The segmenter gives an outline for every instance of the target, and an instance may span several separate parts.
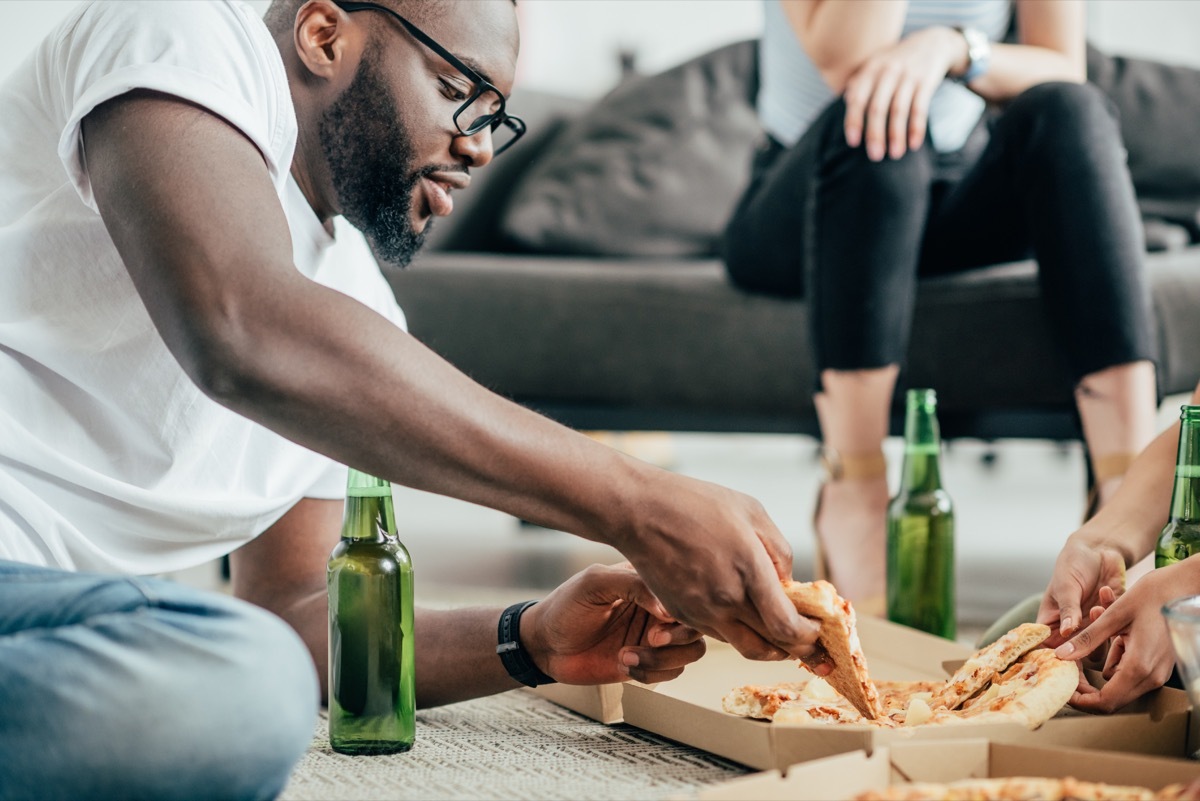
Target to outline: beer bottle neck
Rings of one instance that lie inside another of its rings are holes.
[[[1171,519],[1179,521],[1200,522],[1200,420],[1189,419],[1185,416],[1181,423],[1181,428],[1171,505]]]
[[[343,539],[366,541],[376,541],[382,539],[384,535],[394,536],[396,530],[393,506],[391,496],[357,496],[351,495],[346,498],[344,516],[341,534]]]
[[[905,448],[901,484],[902,490],[913,491],[926,491],[941,488],[939,460],[940,454],[940,433],[936,417],[932,410],[925,408],[910,408],[907,413],[905,432]]]

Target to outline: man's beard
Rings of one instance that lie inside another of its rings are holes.
[[[319,128],[319,136],[342,214],[352,224],[366,235],[378,257],[398,267],[407,266],[423,243],[430,224],[420,234],[414,230],[411,215],[415,187],[426,171],[413,171],[414,154],[411,140],[386,87],[376,70],[374,46],[364,53],[352,83],[323,115]]]

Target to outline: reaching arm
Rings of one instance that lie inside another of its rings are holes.
[[[138,91],[105,103],[84,119],[86,161],[100,214],[156,327],[184,371],[214,400],[304,446],[398,483],[459,498],[615,546],[627,557],[675,617],[708,634],[724,639],[752,658],[814,655],[817,627],[797,614],[778,583],[791,572],[791,548],[758,503],[745,495],[640,463],[483,389],[411,337],[349,297],[305,279],[293,268],[287,223],[259,152],[240,132],[212,113],[167,96]]]
[[[1095,516],[1069,537],[1055,564],[1054,571],[1039,612],[1038,622],[1059,626],[1052,643],[1070,636],[1086,623],[1084,612],[1098,604],[1098,594],[1103,587],[1109,587],[1117,597],[1125,590],[1124,570],[1153,551],[1160,531],[1168,520],[1180,426],[1177,422],[1152,441],[1131,466],[1115,495]],[[1199,384],[1191,397],[1190,404],[1200,403]]]
[[[674,622],[631,568],[593,566],[575,575],[523,615],[521,623],[522,645],[543,672],[564,683],[591,684],[619,682],[631,678],[646,682],[669,681],[706,650],[698,632]],[[323,699],[328,699],[328,605],[324,571],[331,551],[339,538],[342,502],[304,499],[265,532],[231,554],[231,578],[235,595],[272,611],[291,625],[304,640],[316,665]],[[443,610],[415,609],[414,631],[418,705],[426,708],[504,691],[521,686],[507,674],[496,652],[499,608]]]

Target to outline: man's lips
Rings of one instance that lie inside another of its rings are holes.
[[[453,210],[453,200],[450,193],[455,189],[464,189],[469,185],[470,176],[463,172],[438,172],[421,177],[421,185],[429,213],[435,216],[449,216]]]

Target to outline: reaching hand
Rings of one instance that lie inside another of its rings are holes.
[[[823,676],[831,669],[816,641],[820,626],[800,615],[782,590],[781,580],[791,580],[791,549],[760,504],[749,496],[703,481],[660,471],[642,496],[647,499],[638,510],[638,528],[620,547],[672,617],[704,633],[732,644],[744,657],[760,660],[801,658]]]
[[[846,112],[844,127],[847,144],[854,148],[864,141],[868,158],[880,162],[886,155],[898,160],[909,150],[918,150],[924,142],[932,96],[965,49],[965,40],[950,28],[930,27],[915,32],[867,59],[847,81],[844,93]]]
[[[1125,592],[1125,563],[1123,555],[1114,548],[1088,543],[1073,535],[1069,539],[1057,558],[1051,580],[1042,601],[1037,621],[1057,628],[1046,642],[1050,648],[1063,642],[1085,624],[1083,609],[1108,605],[1102,602],[1100,595],[1106,588],[1115,599]]]
[[[1174,663],[1174,654],[1167,625],[1161,613],[1162,606],[1168,602],[1200,591],[1200,560],[1188,559],[1181,563],[1156,570],[1141,579],[1122,596],[1101,612],[1093,615],[1094,621],[1055,651],[1062,659],[1079,660],[1113,638],[1103,672],[1107,682],[1100,690],[1083,683],[1070,702],[1078,708],[1091,711],[1112,712],[1161,685],[1170,677]]]
[[[671,680],[681,674],[685,666],[706,653],[701,633],[674,621],[629,565],[608,567],[595,564],[566,581],[522,616],[522,642],[540,670],[564,684],[598,684],[620,682],[631,678],[647,683]]]

